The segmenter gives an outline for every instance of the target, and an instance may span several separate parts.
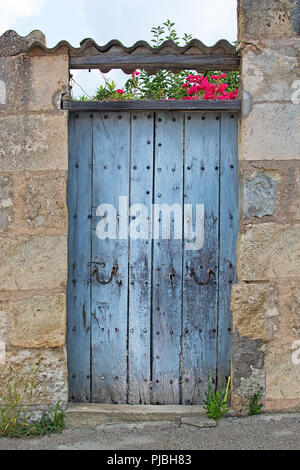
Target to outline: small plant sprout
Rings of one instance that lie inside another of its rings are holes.
[[[218,421],[225,415],[228,410],[227,402],[230,382],[230,376],[227,382],[226,391],[224,392],[223,388],[214,391],[210,377],[208,377],[208,388],[205,394],[206,398],[204,402],[205,407],[208,418]]]
[[[254,394],[249,396],[249,416],[261,414],[262,412],[263,404],[261,403],[260,402],[263,397],[263,389],[264,388],[260,387],[259,388]]]
[[[58,401],[54,408],[50,407],[48,411],[44,412],[41,418],[34,420],[33,412],[30,409],[29,404],[23,405],[31,402],[35,391],[36,379],[39,368],[37,364],[34,368],[29,371],[27,376],[23,377],[19,377],[15,371],[11,368],[6,382],[6,386],[3,388],[4,392],[0,394],[0,436],[21,438],[22,437],[29,437],[42,436],[53,433],[61,433],[64,427],[64,413]]]

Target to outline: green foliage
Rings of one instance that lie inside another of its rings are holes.
[[[96,90],[96,94],[94,98],[94,99],[99,100],[104,100],[108,99],[117,98],[116,87],[116,83],[112,80],[110,83],[107,79],[105,86],[100,85],[100,87]]]
[[[147,71],[141,71],[139,82],[139,99],[145,100],[150,99],[156,100],[163,99],[171,97],[175,99],[179,99],[183,97],[185,93],[182,89],[182,85],[188,72],[187,71],[183,71],[179,73],[175,74],[169,71],[161,70],[154,75],[150,75]],[[125,87],[126,90],[126,84]]]
[[[261,386],[257,391],[257,392],[250,396],[249,399],[249,416],[254,415],[261,414],[262,412],[262,410],[263,404],[259,403],[260,401],[263,397],[263,389]]]
[[[115,82],[106,80],[105,85],[98,88],[92,100],[114,100],[118,99],[133,100],[155,100],[172,98],[173,99],[182,99],[187,93],[181,88],[185,81],[186,76],[193,72],[189,70],[184,70],[178,73],[174,73],[167,70],[161,70],[154,75],[150,75],[146,70],[141,70],[139,74],[135,74],[127,80],[122,90],[117,90],[117,86]],[[193,39],[192,35],[186,33],[180,39],[175,28],[175,23],[168,20],[161,25],[156,26],[151,29],[153,36],[151,40],[152,47],[156,48],[162,45],[165,41],[170,40],[179,45],[186,45]],[[225,82],[229,84],[227,91],[230,92],[238,88],[239,80],[239,72],[228,72]],[[222,71],[208,71],[205,75],[209,78],[213,75],[220,75]],[[87,98],[83,96],[79,100],[86,100]]]
[[[208,418],[213,419],[217,421],[225,415],[228,410],[227,403],[226,404],[227,399],[227,395],[226,391],[222,388],[214,391],[210,377],[208,377],[208,387],[205,393],[205,397],[204,403],[206,411]]]
[[[153,33],[153,37],[151,40],[153,48],[154,47],[158,47],[163,43],[164,39],[163,35],[165,31],[163,27],[162,26],[152,27],[151,32]]]
[[[184,95],[182,88],[185,78],[189,73],[189,71],[185,70],[178,73],[173,73],[166,70],[161,70],[154,75],[150,75],[147,71],[142,70],[138,78],[136,77],[132,77],[126,82],[125,87],[126,92],[131,89],[133,82],[135,91],[131,96],[126,97],[126,99],[137,99],[146,100],[151,99],[153,100],[166,99],[171,97],[175,99],[181,99]],[[153,27],[151,31],[153,34],[152,43],[153,47],[158,47],[165,41],[171,40],[178,45],[180,45],[180,39],[174,27],[175,23],[168,20],[161,26]],[[185,33],[182,39],[185,45],[192,39],[192,35]]]
[[[0,436],[11,437],[29,437],[42,436],[53,433],[61,433],[64,427],[64,413],[58,401],[55,408],[49,408],[48,411],[43,413],[42,417],[38,420],[33,420],[33,412],[30,411],[29,405],[23,405],[22,402],[31,402],[35,388],[35,381],[38,370],[38,365],[31,371],[28,376],[19,378],[11,368],[10,372],[4,392],[0,394]]]
[[[153,37],[151,40],[153,47],[158,47],[165,41],[170,40],[178,45],[180,44],[180,40],[174,27],[175,23],[168,20],[161,25],[152,28],[151,31],[153,33]],[[185,33],[182,39],[186,45],[192,38],[192,35]]]

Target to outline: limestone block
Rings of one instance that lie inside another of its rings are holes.
[[[67,227],[66,187],[66,179],[65,174],[54,172],[49,172],[43,175],[27,174],[25,177],[23,198],[24,202],[22,210],[22,218],[26,225],[31,227],[54,228],[58,229]]]
[[[0,57],[0,81],[4,84],[5,92],[4,98],[0,104],[0,116],[4,116],[6,112],[12,114],[24,113],[31,98],[30,93],[30,63],[29,58],[25,55],[19,55],[14,57]]]
[[[240,169],[243,187],[242,190],[241,205],[243,213],[243,217],[248,219],[254,217],[258,218],[267,217],[272,217],[272,221],[278,221],[287,223],[300,221],[300,160],[292,161],[265,160],[261,161],[245,161],[240,163]]]
[[[243,54],[241,75],[242,79],[243,89],[252,95],[252,101],[265,101],[292,100],[296,91],[294,83],[296,80],[300,80],[300,47],[299,40],[291,40],[285,39],[278,41],[263,41],[258,43],[259,51],[254,48],[245,50]]]
[[[27,110],[28,112],[45,111],[64,115],[67,113],[61,110],[61,98],[63,93],[67,93],[69,88],[69,79],[68,56],[67,52],[63,54],[47,55],[20,55],[12,57],[0,57],[0,116],[3,116],[5,112],[11,114],[24,114]]]
[[[283,409],[292,406],[300,406],[300,341],[298,345],[294,343],[283,345],[270,345],[265,358],[266,378],[266,405],[267,409]]]
[[[57,54],[59,55],[54,55],[36,56],[30,57],[30,86],[29,90],[30,98],[28,105],[28,110],[56,110],[60,106],[59,99],[62,93],[67,93],[68,90],[69,74],[68,55]]]
[[[0,290],[19,290],[42,289],[64,288],[66,283],[67,275],[67,236],[46,236],[42,237],[36,236],[20,236],[16,238],[0,238]]]
[[[239,160],[300,160],[300,135],[299,131],[300,125],[300,118],[299,105],[287,104],[263,103],[265,104],[254,104],[250,113],[241,120],[239,140]]]
[[[234,329],[238,329],[240,335],[246,337],[253,339],[259,339],[265,342],[269,341],[277,330],[278,318],[280,311],[278,291],[275,286],[264,284],[237,284],[232,288],[231,308],[232,312]]]
[[[22,393],[22,384],[28,378],[32,377],[35,369],[39,369],[35,378],[35,387],[31,398],[27,393],[21,401],[26,404],[35,404],[39,405],[54,404],[61,400],[62,403],[67,403],[67,369],[66,352],[64,348],[32,349],[27,349],[11,348],[7,353],[7,359],[5,367],[0,368],[0,392],[7,392],[7,381],[10,374],[10,367],[21,383],[19,388]]]
[[[297,0],[240,0],[238,9],[239,17],[239,40],[249,40],[252,38],[266,37],[273,38],[279,37],[294,36],[299,33],[299,21],[297,8],[298,8]]]
[[[11,223],[13,222],[14,214],[13,186],[12,182],[12,178],[8,175],[0,175],[0,233],[6,231]]]
[[[245,178],[243,182],[243,218],[259,217],[260,218],[269,215],[274,215],[278,193],[278,183],[275,178],[274,178],[262,171],[260,171],[252,178]]]
[[[50,296],[36,296],[16,302],[8,302],[9,308],[10,328],[9,339],[11,345],[26,348],[57,347],[65,345],[66,306],[65,303],[65,294],[52,295]]]
[[[257,225],[248,225],[243,233],[240,234],[238,245],[238,276],[239,280],[254,281],[284,279],[286,280],[291,278],[300,277],[300,225],[291,225],[283,224],[265,223]]]
[[[0,166],[3,171],[13,172],[27,170],[45,170],[58,169],[67,170],[68,152],[67,119],[66,115],[25,115],[23,116],[13,116],[0,118],[0,133],[1,137],[0,146]]]

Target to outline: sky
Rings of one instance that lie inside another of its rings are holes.
[[[64,39],[70,42],[73,46],[78,47],[81,40],[85,38],[93,38],[99,45],[103,45],[112,39],[118,39],[126,46],[131,46],[137,41],[142,39],[150,42],[152,37],[151,28],[160,25],[168,19],[175,22],[175,27],[180,37],[185,33],[191,34],[209,46],[213,44],[220,39],[235,41],[237,34],[237,21],[236,16],[237,0],[197,0],[196,2],[176,0],[114,0],[110,2],[106,0],[0,0],[0,35],[9,29],[13,29],[23,37],[35,29],[41,30],[46,36],[47,46],[52,47]],[[88,95],[92,95],[98,86],[104,81],[98,70],[89,71],[72,71],[75,81],[79,83]],[[115,80],[120,88],[126,79],[126,75],[118,71],[113,71],[105,75]],[[74,96],[80,96],[83,92],[75,85],[73,89]]]

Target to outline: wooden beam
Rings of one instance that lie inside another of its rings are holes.
[[[62,109],[67,110],[80,112],[81,111],[105,111],[109,112],[132,111],[215,111],[240,111],[241,107],[241,101],[236,99],[234,100],[182,100],[173,100],[133,101],[124,101],[120,100],[116,101],[72,101],[66,100],[62,102]]]
[[[106,71],[112,69],[130,68],[133,70],[137,68],[142,69],[156,70],[165,69],[175,70],[190,69],[200,71],[214,70],[231,71],[239,69],[240,59],[239,55],[216,55],[194,54],[152,54],[148,55],[144,54],[111,54],[103,53],[92,56],[70,57],[70,69],[98,69]]]

